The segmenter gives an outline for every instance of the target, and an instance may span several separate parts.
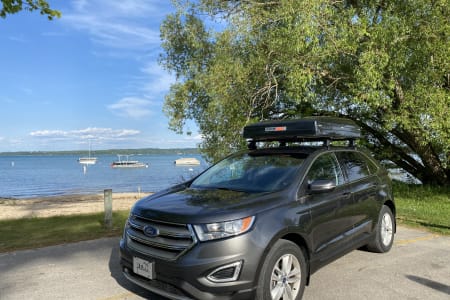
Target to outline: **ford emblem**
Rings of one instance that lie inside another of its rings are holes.
[[[159,230],[156,228],[152,226],[146,225],[143,229],[144,234],[149,237],[155,237],[159,235]]]

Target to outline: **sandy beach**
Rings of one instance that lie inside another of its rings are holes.
[[[91,213],[104,211],[104,196],[101,192],[100,194],[76,195],[67,195],[26,199],[18,199],[0,198],[0,220],[35,217],[45,217],[63,215]],[[113,193],[113,210],[123,210],[130,209],[134,202],[152,193]]]

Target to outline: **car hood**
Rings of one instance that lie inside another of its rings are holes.
[[[146,218],[175,223],[184,223],[195,224],[226,221],[245,217],[256,214],[259,211],[272,208],[280,202],[273,200],[285,198],[274,195],[280,193],[250,193],[230,190],[178,188],[155,194],[140,200],[133,206],[132,213]]]

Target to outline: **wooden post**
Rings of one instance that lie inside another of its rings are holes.
[[[105,189],[104,192],[104,208],[105,216],[104,220],[105,226],[109,229],[113,228],[112,227],[112,189]]]

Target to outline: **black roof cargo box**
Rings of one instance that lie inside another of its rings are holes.
[[[243,137],[254,141],[291,141],[314,140],[352,140],[360,138],[360,128],[351,120],[342,118],[328,117],[310,117],[301,119],[265,121],[245,126],[243,133]]]

